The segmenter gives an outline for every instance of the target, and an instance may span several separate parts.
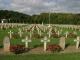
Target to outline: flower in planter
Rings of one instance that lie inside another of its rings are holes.
[[[24,48],[26,47],[23,45],[17,45],[13,46],[10,46],[10,51],[16,54],[25,53],[23,52],[27,52],[31,49],[28,48]]]

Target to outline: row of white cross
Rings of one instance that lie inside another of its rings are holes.
[[[46,51],[47,47],[47,42],[51,42],[50,41],[45,35],[44,39],[43,39],[40,41],[44,43],[44,51]],[[28,48],[28,43],[32,41],[26,36],[26,38],[21,41],[24,42],[25,42],[25,47]]]
[[[44,51],[46,51],[47,47],[47,43],[50,42],[50,38],[49,40],[46,36],[40,41],[44,43]],[[21,41],[24,42],[25,42],[25,47],[28,48],[28,43],[32,41],[30,40],[29,39],[26,35],[26,38]],[[77,39],[73,40],[76,41],[76,49],[78,49],[79,48],[80,38],[78,35]]]
[[[51,33],[52,29],[51,27],[48,33],[49,39],[51,37],[52,31]],[[19,32],[18,33],[21,38],[23,33],[22,31],[19,27]],[[13,32],[11,30],[8,32],[10,36],[10,40],[12,37]],[[70,32],[66,31],[65,36],[67,38],[69,33]],[[57,34],[59,36],[61,34],[62,30],[60,31],[58,31]],[[30,38],[32,35],[32,31],[30,31]],[[39,31],[39,35],[41,36],[41,31]],[[73,34],[77,34],[74,30]]]
[[[19,27],[19,32],[18,33],[21,38],[23,33],[22,31]],[[13,32],[11,30],[7,33],[9,33],[10,40],[12,37]]]

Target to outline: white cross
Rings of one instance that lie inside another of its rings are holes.
[[[44,27],[43,26],[43,31],[46,32],[46,28]]]
[[[46,51],[47,47],[47,42],[50,42],[50,40],[47,40],[49,39],[45,36],[43,40],[40,41],[44,43],[44,51]]]
[[[50,28],[51,26],[49,23],[48,27]]]
[[[32,37],[33,32],[31,30],[30,32],[30,40]]]
[[[61,28],[60,32],[62,33],[63,30]]]
[[[26,38],[21,41],[24,42],[25,42],[25,47],[28,48],[28,43],[32,41],[30,40],[29,39],[26,35]]]
[[[39,33],[40,37],[42,34],[42,32],[40,30]]]
[[[36,28],[38,32],[38,34],[40,34],[40,30],[38,26],[36,26]]]
[[[34,25],[32,28],[32,33],[34,30]]]
[[[19,32],[18,33],[21,38],[23,33],[24,32],[22,32],[20,28],[19,27]]]
[[[27,32],[28,29],[26,27],[25,31]]]
[[[57,33],[58,37],[60,34],[59,30]]]
[[[80,48],[79,47],[80,41],[80,37],[79,36],[74,40],[76,43],[76,49]]]
[[[68,36],[69,32],[68,31],[64,34],[66,34],[66,39]]]
[[[57,32],[57,28],[55,26],[54,31]]]
[[[52,32],[52,27],[50,28],[48,34],[50,39]]]
[[[12,33],[11,29],[8,33],[9,33],[10,39],[12,38],[13,31]]]
[[[42,21],[42,25],[43,27],[43,23]]]

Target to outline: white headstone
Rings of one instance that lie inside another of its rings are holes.
[[[43,40],[40,41],[44,43],[44,51],[46,51],[47,47],[47,43],[51,41],[45,36]]]
[[[79,47],[80,41],[80,37],[79,36],[74,40],[76,43],[76,49],[80,48]]]
[[[64,36],[60,38],[60,43],[59,44],[60,46],[64,51],[65,47],[65,37]]]
[[[5,37],[3,41],[4,52],[9,52],[10,50],[10,41],[9,37]]]
[[[24,42],[25,42],[25,47],[28,48],[28,43],[32,41],[30,40],[29,39],[26,35],[26,38],[21,41]]]

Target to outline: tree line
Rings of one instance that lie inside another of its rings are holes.
[[[50,13],[50,21],[49,18],[49,13],[42,13],[38,15],[30,15],[17,12],[13,11],[4,10],[0,10],[0,24],[3,18],[4,19],[6,20],[3,22],[12,23],[26,23],[33,24],[31,23],[36,24],[34,23],[39,24],[41,24],[43,22],[45,24],[51,23],[52,24],[73,24],[77,25],[80,24],[80,14],[64,13]]]

